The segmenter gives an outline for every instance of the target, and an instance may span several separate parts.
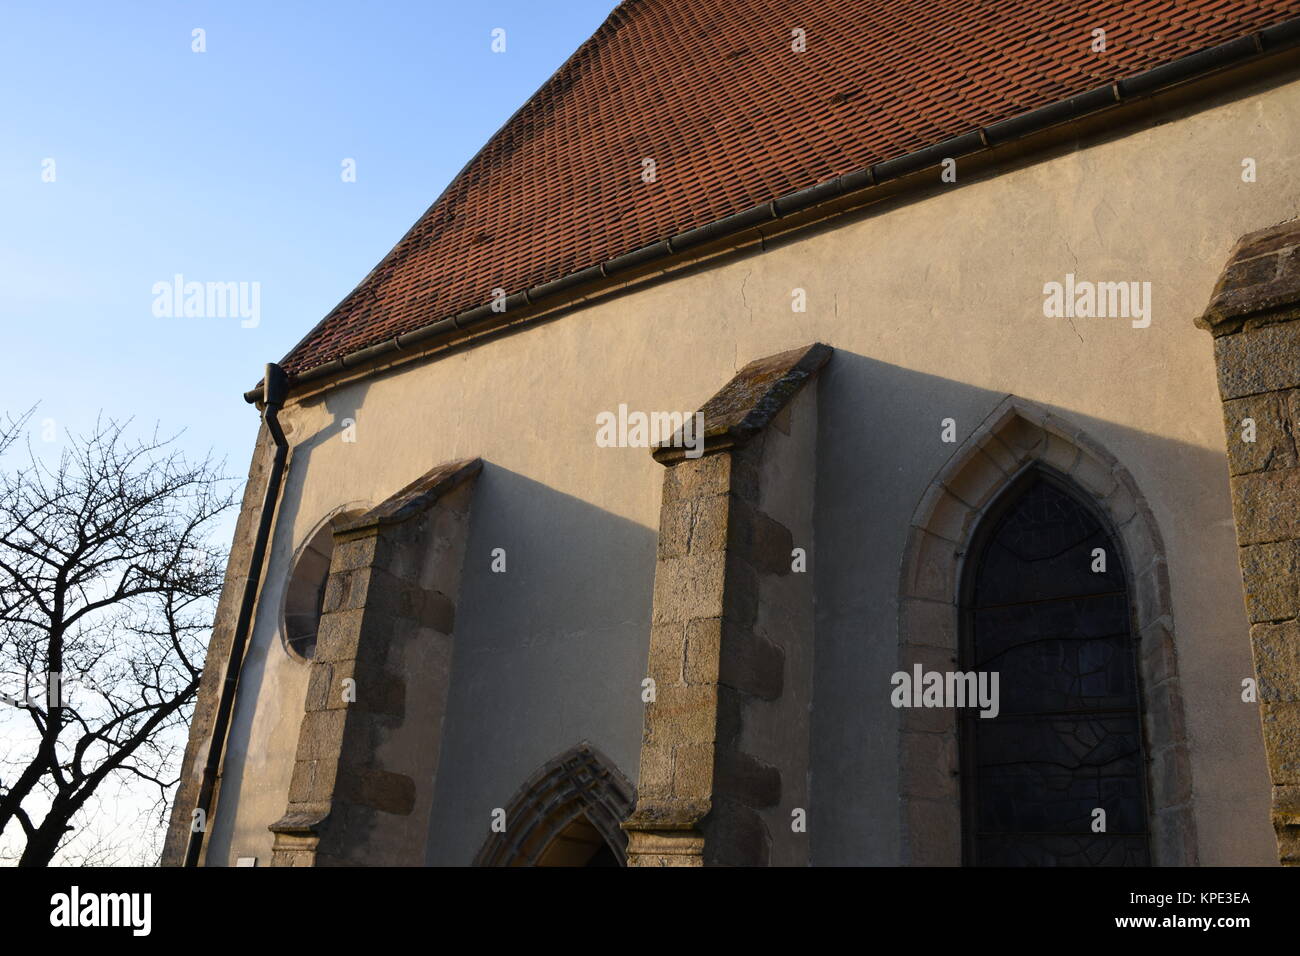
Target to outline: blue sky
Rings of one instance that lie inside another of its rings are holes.
[[[223,2],[27,3],[9,1],[0,28],[0,320],[3,326],[0,414],[40,404],[36,419],[80,431],[101,411],[169,432],[184,428],[187,451],[215,450],[242,479],[256,430],[256,414],[239,396],[259,379],[264,362],[277,360],[366,275],[480,147],[606,17],[616,0],[340,3]],[[195,281],[260,283],[260,324],[244,329],[237,318],[158,318],[153,313],[153,286],[178,274]],[[356,161],[356,183],[344,183],[340,174],[346,157]],[[506,52],[492,53],[492,30],[505,29]],[[192,52],[194,28],[205,30],[206,53]],[[54,182],[41,181],[48,158],[54,160]]]

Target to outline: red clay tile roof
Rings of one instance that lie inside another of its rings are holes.
[[[291,375],[491,300],[494,287],[513,294],[829,178],[925,147],[1286,20],[1300,13],[1300,2],[1210,0],[626,0],[482,149],[382,262],[282,362]],[[1091,52],[1092,30],[1106,29],[1107,52]],[[645,156],[657,162],[657,182],[640,180]],[[791,50],[792,29],[806,30],[806,53]]]

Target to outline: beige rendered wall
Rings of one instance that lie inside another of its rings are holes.
[[[1168,554],[1202,863],[1267,864],[1275,860],[1257,707],[1240,702],[1240,679],[1252,675],[1210,337],[1192,327],[1237,236],[1300,214],[1300,84],[1291,81],[1116,139],[1006,172],[913,201],[598,304],[470,350],[343,388],[308,406],[286,409],[294,447],[266,584],[240,695],[208,860],[269,859],[269,825],[284,811],[307,672],[282,649],[279,616],[289,559],[326,517],[342,508],[374,504],[441,461],[483,457],[455,638],[456,658],[428,858],[434,863],[468,863],[486,835],[489,816],[539,765],[585,738],[635,778],[641,729],[640,680],[644,673],[662,470],[644,449],[597,448],[594,421],[602,410],[694,410],[749,360],[818,340],[837,349],[818,385],[819,454],[815,510],[817,621],[809,834],[815,863],[892,863],[898,859],[896,713],[889,705],[889,675],[896,669],[898,574],[906,527],[924,489],[955,446],[940,442],[940,420],[955,418],[959,442],[1010,392],[1036,402],[1088,431],[1129,469],[1151,506]],[[1151,282],[1154,320],[1143,330],[1120,318],[1045,319],[1042,286],[1072,273],[1082,280]],[[507,574],[489,573],[490,551],[507,549]],[[1242,183],[1242,158],[1257,160],[1258,182]],[[807,313],[790,311],[794,288],[807,290]],[[343,441],[343,422],[356,420],[356,442]]]

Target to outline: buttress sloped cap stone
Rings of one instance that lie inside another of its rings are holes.
[[[482,459],[475,458],[449,462],[439,465],[415,480],[374,508],[340,525],[335,531],[336,535],[344,536],[380,526],[398,524],[430,508],[437,500],[482,470]]]
[[[743,444],[764,429],[784,408],[805,384],[831,357],[833,349],[825,344],[816,343],[750,362],[698,410],[704,414],[704,454]],[[682,429],[669,440],[661,443],[651,451],[656,461],[667,464],[686,457]]]
[[[1268,325],[1300,318],[1300,219],[1247,234],[1237,242],[1216,285],[1204,314],[1196,319],[1196,325],[1212,332],[1216,337],[1238,331],[1245,326]]]

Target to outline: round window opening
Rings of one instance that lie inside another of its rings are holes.
[[[333,549],[333,530],[337,520],[328,523],[315,534],[298,557],[288,585],[285,604],[285,641],[292,653],[307,661],[314,656]]]

